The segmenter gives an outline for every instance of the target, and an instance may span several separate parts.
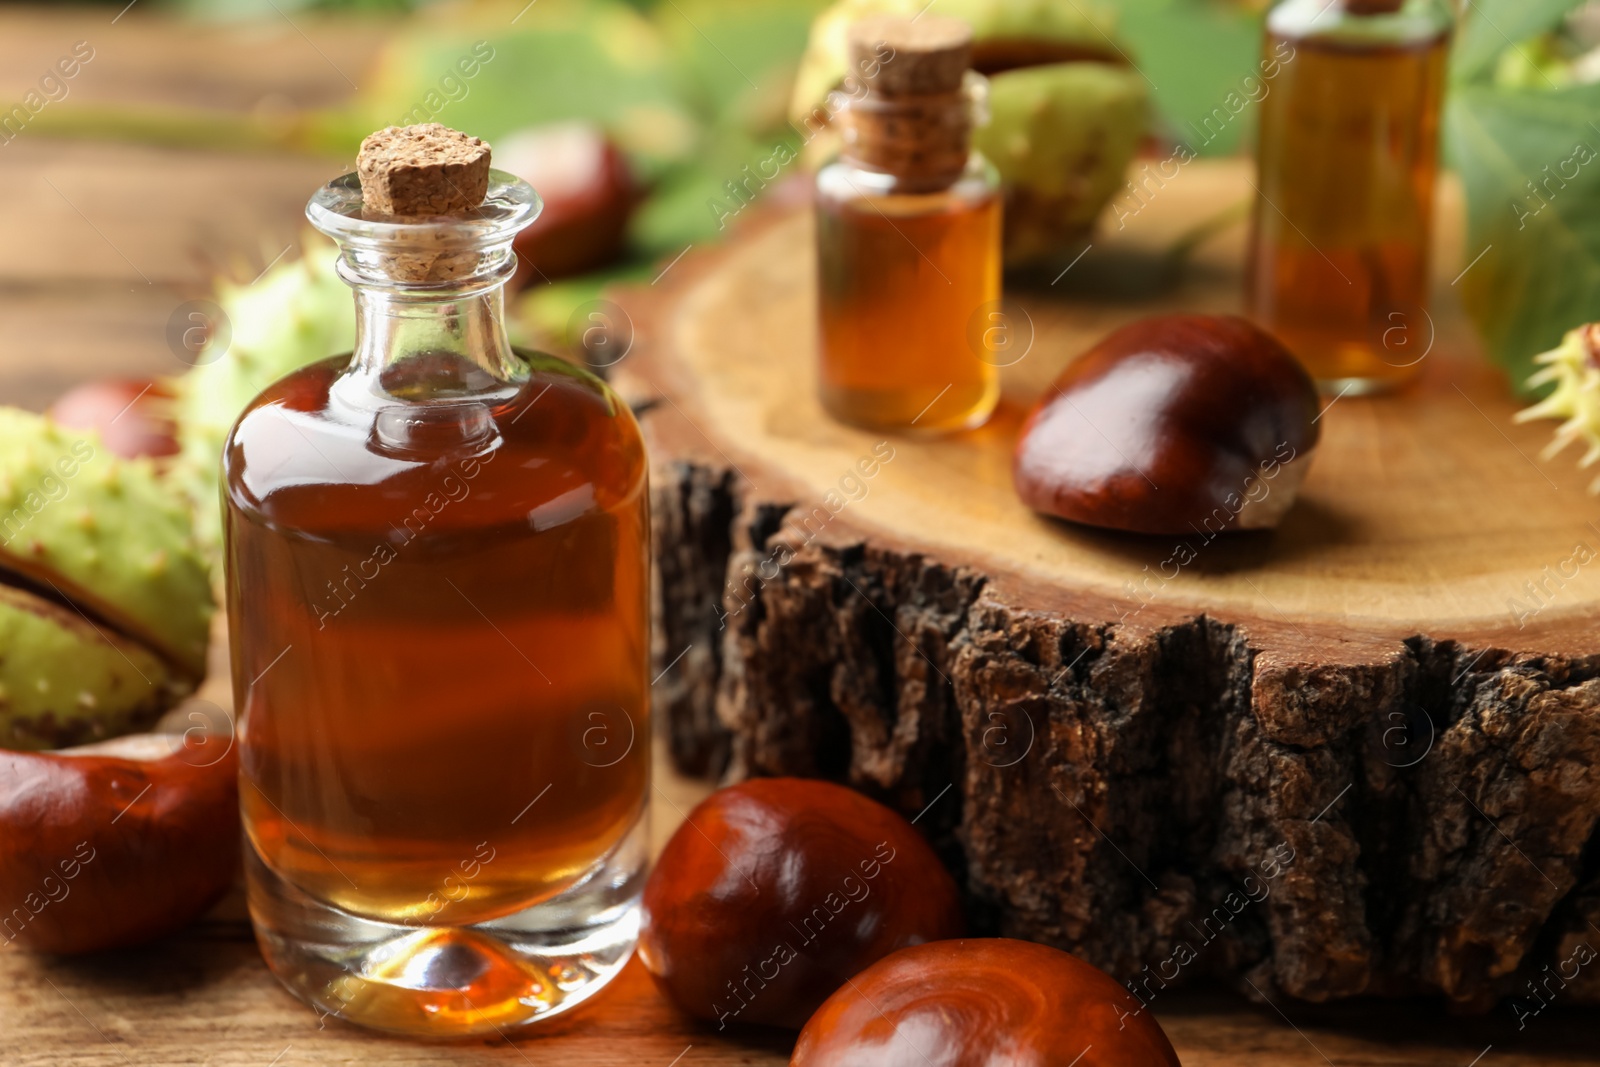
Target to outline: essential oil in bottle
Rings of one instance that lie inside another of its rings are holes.
[[[312,198],[307,216],[341,245],[340,274],[354,287],[358,326],[355,354],[314,364],[269,386],[237,421],[225,449],[227,584],[251,912],[267,963],[291,990],[325,1014],[392,1032],[439,1036],[493,1033],[550,1016],[586,998],[622,968],[636,939],[649,781],[646,459],[631,411],[600,380],[553,357],[511,347],[503,323],[503,286],[516,266],[511,241],[541,207],[529,185],[488,167],[488,146],[434,124],[378,132],[363,145],[359,173],[335,179]]]
[[[842,116],[844,143],[841,157],[817,175],[817,237],[819,273],[820,393],[825,409],[842,422],[873,429],[953,430],[981,425],[991,413],[999,396],[998,369],[983,347],[985,313],[998,314],[1001,282],[1001,200],[996,172],[969,144],[978,76],[968,74],[972,30],[962,21],[927,14],[916,20],[879,16],[854,25],[850,37],[852,75],[866,91],[851,100]]]
[[[1261,104],[1258,187],[1248,272],[1247,302],[1254,317],[1295,351],[1325,391],[1372,392],[1394,387],[1414,376],[1434,336],[1428,301],[1434,192],[1438,169],[1439,120],[1452,18],[1444,0],[1284,0],[1267,17],[1265,60],[1279,70]]]

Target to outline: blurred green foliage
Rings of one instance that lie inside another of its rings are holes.
[[[1453,76],[1460,81],[1470,81],[1482,77],[1503,53],[1520,46],[1530,38],[1549,30],[1577,5],[1578,0],[1474,0],[1466,8],[1452,55]]]
[[[616,0],[502,0],[425,9],[399,28],[349,108],[344,150],[352,151],[359,132],[393,122],[437,119],[492,142],[515,130],[560,119],[585,119],[604,127],[619,142],[653,192],[632,227],[635,252],[648,260],[716,233],[717,216],[706,205],[745,166],[765,157],[784,130],[789,87],[819,0],[664,0],[645,9]],[[493,53],[468,79],[456,64],[483,49],[483,42]]]
[[[1568,13],[1581,6],[1581,0],[1472,0],[1464,13],[1453,61],[1453,85],[1445,119],[1449,157],[1464,182],[1468,207],[1466,257],[1473,263],[1459,282],[1466,306],[1494,359],[1509,371],[1514,386],[1525,390],[1536,354],[1556,347],[1568,329],[1600,318],[1600,171],[1600,86],[1575,79],[1559,57]]]
[[[212,18],[282,17],[301,12],[409,13],[351,104],[331,112],[210,122],[159,113],[52,115],[49,120],[91,134],[241,146],[268,144],[348,156],[363,133],[381,124],[432,117],[492,140],[516,129],[562,118],[587,118],[605,127],[627,152],[652,192],[634,221],[631,271],[720,231],[712,200],[727,202],[727,183],[799,138],[785,120],[786,103],[811,22],[825,0],[396,0],[167,0],[167,5]],[[1468,259],[1487,249],[1461,282],[1466,303],[1493,355],[1521,383],[1535,353],[1554,346],[1567,329],[1600,313],[1600,162],[1575,163],[1580,144],[1600,151],[1599,46],[1573,42],[1569,15],[1583,0],[1463,0],[1446,121],[1448,151],[1468,193]],[[1117,11],[1116,45],[1150,85],[1162,136],[1213,156],[1247,148],[1256,123],[1249,113],[1209,140],[1198,124],[1258,69],[1263,0],[1099,0]],[[451,83],[452,69],[482,40],[495,52],[470,78]],[[587,292],[598,279],[572,283]],[[1073,6],[1080,0],[1039,0]]]
[[[1253,134],[1255,120],[1233,123],[1208,144],[1198,124],[1232,93],[1241,93],[1242,79],[1259,73],[1262,28],[1260,15],[1239,4],[1230,5],[1210,0],[1113,0],[1119,10],[1121,35],[1130,43],[1130,58],[1151,84],[1152,95],[1164,126],[1161,132],[1171,140],[1187,144],[1202,155],[1227,155],[1239,150]]]

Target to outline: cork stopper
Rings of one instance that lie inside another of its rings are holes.
[[[970,153],[971,103],[966,88],[973,33],[965,21],[926,14],[917,20],[882,15],[857,22],[849,31],[851,59],[870,90],[849,103],[843,121],[843,152],[847,159],[865,169],[894,175],[908,191],[930,191],[948,187],[962,175]]]
[[[874,16],[855,23],[849,31],[849,46],[852,70],[861,71],[871,91],[890,96],[927,95],[958,92],[970,63],[973,37],[971,27],[963,20],[935,15],[925,15],[916,19],[894,16]]]
[[[495,229],[506,205],[489,202],[508,176],[491,179],[489,144],[437,123],[380,129],[366,138],[359,149],[356,172],[327,185],[307,208],[314,224],[342,241],[346,262],[365,277],[374,271],[389,281],[414,284],[454,283],[480,276],[502,253],[486,249],[479,234]],[[356,219],[376,225],[357,236]],[[533,212],[537,214],[538,197],[529,189]]]
[[[403,127],[387,127],[368,136],[360,146],[357,165],[365,210],[378,214],[407,217],[461,215],[479,208],[487,192],[491,153],[487,143],[435,122]]]

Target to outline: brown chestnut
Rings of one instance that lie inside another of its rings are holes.
[[[47,416],[63,427],[98,431],[110,453],[125,458],[172,456],[179,451],[176,421],[172,409],[173,395],[169,387],[160,382],[129,379],[100,379],[76,386],[59,397],[47,411]]]
[[[581,121],[569,121],[518,131],[496,142],[493,165],[531,183],[544,203],[539,216],[518,235],[514,246],[520,257],[514,285],[519,286],[575,275],[607,265],[620,255],[631,215],[640,195],[622,151],[597,127]]]
[[[1294,499],[1318,439],[1318,396],[1312,379],[1280,342],[1248,321],[1234,316],[1178,314],[1148,318],[1118,329],[1070,364],[1030,414],[1014,454],[1013,477],[1020,500],[1035,510],[1085,524],[1151,534],[1202,534],[1276,526]]]
[[[44,952],[77,953],[134,945],[176,930],[209,908],[233,884],[239,861],[237,758],[231,737],[132,735],[112,741],[49,753],[0,752],[0,940]]]
[[[899,951],[860,974],[830,997],[804,1027],[790,1061],[792,1067],[929,1067],[1177,1067],[1180,1061],[1158,1023],[1130,992],[1105,973],[1064,952],[1038,944],[1008,939],[969,939],[926,944]]]
[[[960,935],[963,925],[956,884],[923,838],[899,814],[849,789],[818,780],[756,779],[717,792],[697,806],[667,844],[644,890],[640,956],[665,993],[688,1013],[726,1025],[732,1021],[799,1028],[821,1002],[850,977],[898,948]]]

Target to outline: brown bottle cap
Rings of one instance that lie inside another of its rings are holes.
[[[480,206],[486,196],[491,152],[486,143],[435,122],[403,127],[387,127],[368,136],[360,146],[357,164],[364,209],[379,214],[416,217],[465,214]]]
[[[859,72],[873,91],[892,96],[938,94],[958,91],[971,60],[972,30],[966,22],[953,18],[927,14],[915,19],[896,16],[874,16],[855,23],[849,31],[849,49],[853,72]]]

